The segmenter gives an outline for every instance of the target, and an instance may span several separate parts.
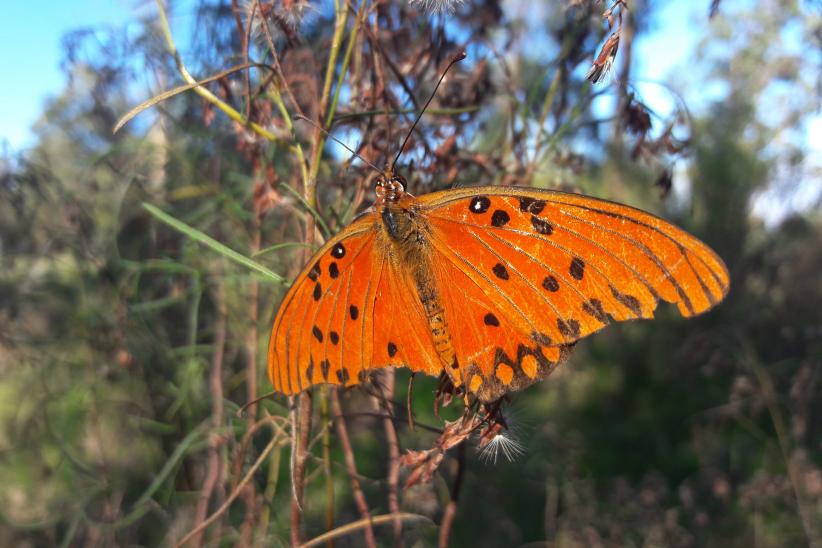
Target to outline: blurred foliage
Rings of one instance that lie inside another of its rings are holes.
[[[34,148],[5,159],[0,178],[0,545],[172,545],[223,503],[264,449],[271,451],[233,504],[197,543],[288,545],[291,499],[286,399],[266,399],[249,415],[236,415],[239,406],[269,390],[264,370],[269,323],[284,289],[156,220],[140,204],[147,202],[290,280],[302,266],[305,249],[296,244],[304,241],[313,215],[294,195],[309,195],[302,168],[316,161],[317,209],[334,231],[370,202],[373,174],[298,121],[292,132],[281,110],[323,120],[337,91],[334,132],[376,164],[392,156],[448,57],[461,46],[469,52],[438,95],[400,163],[415,193],[478,182],[576,189],[662,212],[713,246],[727,262],[733,280],[727,301],[706,315],[686,321],[664,306],[655,321],[615,326],[585,342],[551,379],[513,396],[507,420],[526,454],[514,462],[483,463],[469,440],[452,545],[505,546],[540,542],[555,545],[791,546],[822,543],[822,405],[819,398],[822,367],[822,218],[817,210],[796,213],[771,229],[749,213],[754,201],[807,166],[807,144],[795,138],[820,102],[818,58],[783,45],[792,40],[820,50],[820,16],[797,2],[762,2],[750,9],[722,1],[704,33],[703,47],[683,91],[720,90],[689,116],[684,109],[644,127],[641,98],[624,85],[592,86],[583,78],[607,31],[599,2],[527,3],[464,2],[451,14],[426,15],[418,4],[363,2],[369,12],[346,57],[359,6],[336,5],[350,14],[336,39],[334,5],[293,2],[197,5],[182,60],[202,78],[242,62],[243,36],[238,30],[253,6],[271,6],[265,14],[292,99],[268,67],[222,79],[208,88],[277,137],[271,142],[225,117],[191,91],[159,104],[113,136],[114,122],[135,104],[181,83],[157,19],[135,21],[128,31],[82,32],[65,38],[68,86],[44,111]],[[316,390],[315,430],[305,492],[302,539],[309,539],[335,526],[360,519],[346,470],[344,449]],[[366,391],[357,389],[340,394],[362,488],[373,515],[387,513],[388,450],[379,407]],[[434,543],[458,463],[450,454],[433,483],[401,490],[400,508],[432,519],[404,527],[406,545]],[[435,416],[431,403],[437,380],[416,378],[413,399],[417,429],[404,427],[407,371],[399,370],[395,386],[401,448],[430,447],[443,420],[460,415],[455,404]],[[631,2],[631,30],[640,37],[653,18],[654,3]],[[273,63],[260,21],[251,26],[251,61]],[[675,189],[662,198],[652,182],[672,171]],[[332,43],[343,46],[331,66],[332,87],[322,92]],[[617,110],[605,116],[594,99],[615,95]],[[380,543],[392,544],[390,525],[374,528]],[[356,532],[337,543],[359,545],[363,536]]]

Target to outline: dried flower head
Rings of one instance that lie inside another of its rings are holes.
[[[400,462],[403,467],[408,468],[410,472],[406,482],[406,488],[422,481],[426,483],[431,481],[434,473],[441,463],[447,451],[461,443],[471,435],[481,424],[481,417],[472,413],[466,413],[459,419],[452,422],[446,421],[444,430],[431,449],[420,451],[408,450],[406,454],[401,457]]]
[[[515,439],[514,434],[511,430],[505,427],[500,423],[491,423],[481,434],[480,441],[478,445],[480,452],[479,457],[487,464],[496,464],[501,453],[510,463],[525,453],[525,448],[520,442]]]
[[[525,446],[518,441],[520,431],[516,415],[511,415],[512,410],[508,407],[505,417],[502,413],[502,407],[496,407],[489,409],[484,427],[481,431],[478,446],[480,459],[487,464],[496,464],[501,454],[510,463],[525,453]]]
[[[313,9],[307,0],[245,0],[244,7],[247,24],[251,25],[251,35],[256,39],[265,40],[268,33],[274,41],[284,37],[291,42],[296,42],[298,38],[298,30],[308,12]]]
[[[445,12],[449,13],[453,13],[456,7],[462,4],[464,0],[409,0],[410,5],[419,7],[427,13],[441,13]]]
[[[623,112],[621,113],[622,123],[626,129],[635,135],[644,136],[652,127],[650,112],[647,106],[636,98],[633,94],[629,94]]]

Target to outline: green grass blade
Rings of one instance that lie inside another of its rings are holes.
[[[202,232],[193,228],[168,214],[151,204],[144,202],[142,205],[148,212],[161,221],[167,224],[176,230],[184,234],[190,238],[207,246],[216,252],[249,269],[260,274],[265,278],[276,283],[286,283],[285,279],[269,269],[221,243]]]
[[[311,248],[313,252],[313,246],[300,242],[283,242],[285,243],[276,244],[257,251],[252,254],[252,257],[258,257],[265,254],[269,253],[282,248],[299,247]]]

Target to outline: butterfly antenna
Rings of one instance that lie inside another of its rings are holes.
[[[428,106],[435,96],[438,89],[444,78],[452,66],[458,62],[466,58],[467,55],[465,51],[461,51],[453,57],[439,79],[434,89],[415,120],[411,128],[407,134],[391,166],[391,171],[393,172],[395,166],[407,143],[415,128]]]
[[[302,115],[294,115],[294,119],[304,121],[308,123],[325,134],[329,138],[336,142],[350,152],[356,157],[382,175],[383,171],[375,166],[375,165],[368,161],[355,151],[343,142],[332,135],[324,128],[312,120]]]

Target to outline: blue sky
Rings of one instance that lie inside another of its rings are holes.
[[[31,144],[31,134],[29,129],[41,112],[46,98],[59,94],[65,84],[65,78],[59,67],[62,56],[61,37],[66,32],[83,27],[92,27],[107,24],[125,24],[132,16],[133,10],[125,0],[68,0],[44,2],[5,2],[4,7],[2,31],[0,35],[0,70],[4,76],[5,84],[0,87],[0,142],[4,140],[14,149]]]

